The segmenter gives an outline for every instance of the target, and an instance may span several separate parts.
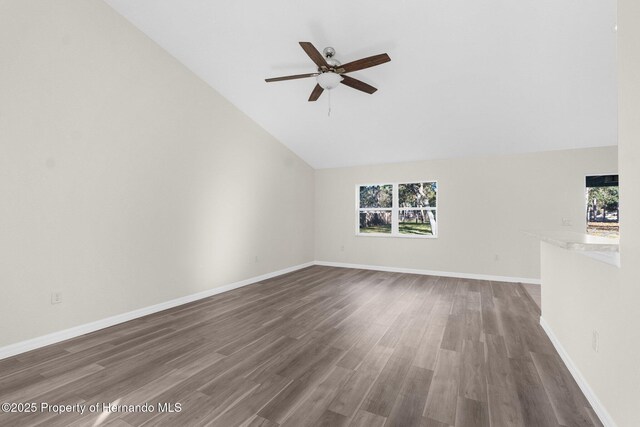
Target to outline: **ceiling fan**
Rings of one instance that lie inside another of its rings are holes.
[[[385,53],[353,61],[343,65],[334,58],[335,54],[335,50],[331,47],[324,48],[322,55],[311,42],[299,42],[302,48],[317,66],[317,72],[305,74],[294,75],[265,79],[266,82],[272,82],[312,77],[316,77],[317,83],[310,96],[308,101],[316,101],[325,90],[329,90],[335,88],[340,83],[372,95],[378,89],[370,85],[345,74],[379,65],[390,61],[390,57]]]

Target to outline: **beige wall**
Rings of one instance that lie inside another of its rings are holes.
[[[550,152],[513,156],[433,161],[321,170],[316,170],[316,260],[322,261],[525,278],[539,278],[539,244],[535,239],[525,236],[523,230],[560,229],[564,217],[573,223],[569,230],[584,231],[584,177],[588,174],[617,172],[617,151],[615,147],[602,148]],[[403,182],[424,179],[439,180],[438,219],[439,239],[419,239],[355,236],[355,185],[364,183]]]
[[[616,314],[620,306],[620,269],[616,266],[596,260],[578,252],[564,249],[543,242],[541,252],[542,274],[542,316],[545,326],[556,338],[574,366],[600,403],[594,405],[597,411],[600,404],[608,414],[602,414],[603,421],[616,419],[614,415],[615,406],[620,397],[616,388],[619,372],[613,363],[620,356],[619,337],[621,331]],[[598,341],[597,351],[592,348],[593,333],[597,331]]]
[[[618,0],[619,114],[619,152],[621,191],[621,205],[624,212],[621,216],[621,268],[620,305],[617,311],[620,317],[617,322],[619,342],[618,347],[618,358],[606,361],[606,368],[616,373],[609,386],[612,397],[612,411],[619,426],[640,426],[640,412],[638,406],[640,399],[640,3],[636,0]]]
[[[543,259],[543,316],[550,325],[561,343],[611,417],[612,423],[620,427],[634,427],[640,425],[640,335],[640,184],[640,73],[640,3],[636,0],[618,0],[618,7],[619,161],[621,208],[621,234],[620,245],[621,265],[620,270],[553,247]],[[599,329],[600,349],[598,353],[592,351],[590,344],[592,329]],[[574,270],[574,274],[568,274],[568,270]]]
[[[0,289],[0,346],[5,345],[313,260],[313,170],[106,5],[98,0],[0,1]],[[50,305],[50,295],[53,290],[63,291],[63,304]]]

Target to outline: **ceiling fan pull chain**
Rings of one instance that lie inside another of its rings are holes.
[[[328,117],[330,117],[331,113],[331,90],[329,90],[328,93]]]

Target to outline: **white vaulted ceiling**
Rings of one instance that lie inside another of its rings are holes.
[[[105,0],[110,5],[308,163],[317,168],[441,158],[540,151],[616,144],[615,0],[406,0],[402,1],[288,0]],[[387,51],[392,62],[350,74],[380,89],[371,96],[342,85],[331,92],[331,116],[327,117],[328,101],[327,91],[314,104],[306,101],[316,82],[313,78],[265,84],[264,78],[315,71],[315,67],[297,42],[310,40],[319,50],[330,45],[338,51],[336,57],[343,63]]]

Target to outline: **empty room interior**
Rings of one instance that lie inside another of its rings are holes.
[[[512,427],[640,427],[640,3],[636,0],[433,0],[381,1],[49,0],[0,0],[0,426],[211,426]]]

